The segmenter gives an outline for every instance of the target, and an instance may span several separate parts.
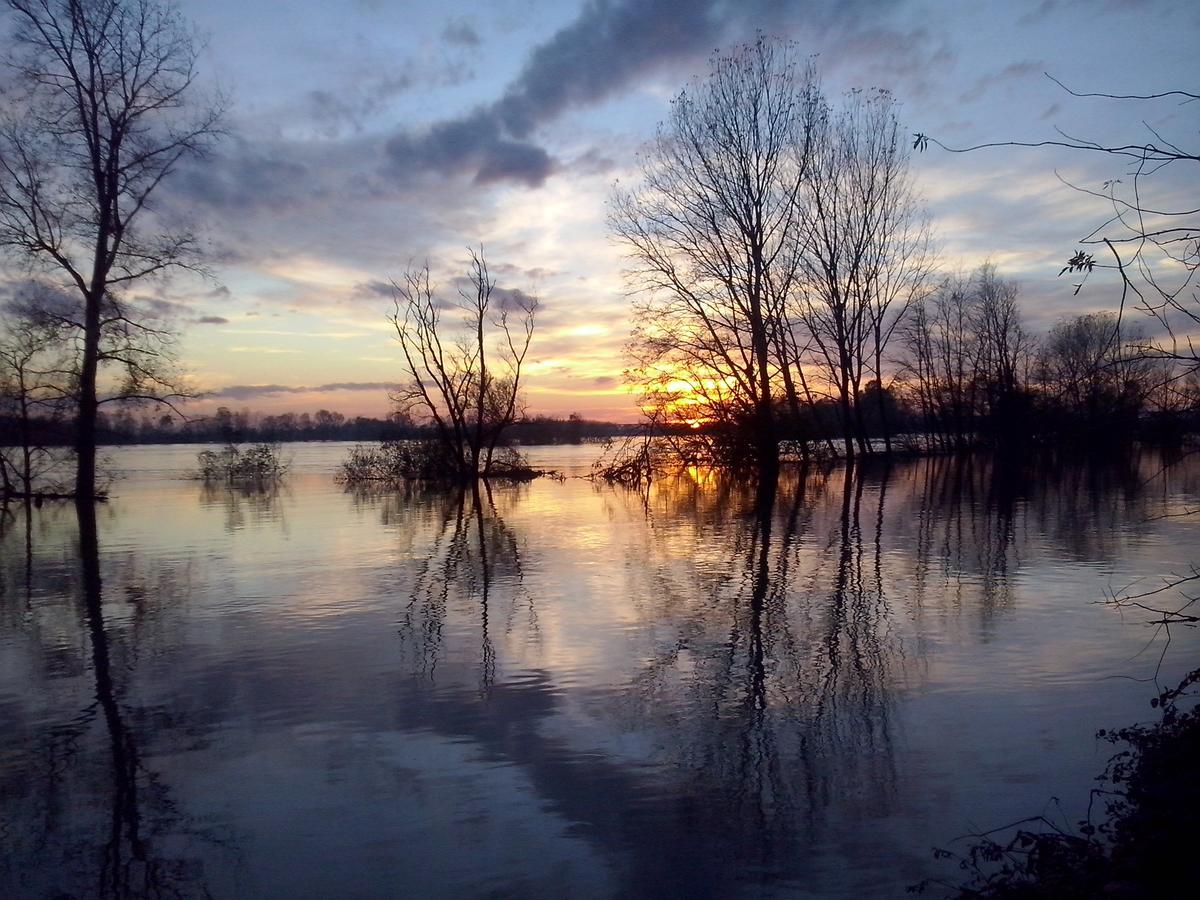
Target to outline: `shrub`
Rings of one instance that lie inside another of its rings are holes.
[[[439,481],[462,481],[464,477],[460,461],[439,441],[415,440],[411,441],[387,441],[375,446],[356,445],[352,450],[342,465],[337,479],[350,487],[372,484],[394,484],[404,481],[420,480]],[[528,480],[547,473],[530,468],[523,457],[513,448],[503,447],[496,450],[488,477],[511,480]]]
[[[200,452],[197,457],[199,468],[198,477],[207,483],[243,484],[277,482],[286,474],[288,466],[281,458],[279,448],[274,445],[263,443],[244,448],[231,443],[219,451],[207,450]]]

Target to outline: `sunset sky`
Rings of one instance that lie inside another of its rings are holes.
[[[620,251],[605,232],[606,203],[615,181],[636,179],[636,155],[689,77],[704,72],[711,52],[763,33],[792,39],[814,56],[831,99],[852,87],[886,86],[901,100],[908,131],[925,131],[949,144],[1054,138],[1056,127],[1083,139],[1145,142],[1143,118],[1156,127],[1195,138],[1196,111],[1172,101],[1138,104],[1071,97],[1044,75],[1048,72],[1076,90],[1141,93],[1196,86],[1200,4],[1119,2],[767,2],[498,0],[486,3],[367,0],[189,0],[182,10],[208,38],[202,61],[206,90],[218,85],[229,94],[228,135],[209,158],[180,172],[159,198],[165,209],[186,210],[204,227],[214,281],[177,280],[155,291],[178,305],[183,359],[197,384],[215,392],[209,403],[267,411],[336,409],[351,415],[387,412],[387,385],[402,376],[386,313],[390,305],[387,280],[425,258],[447,281],[462,268],[466,246],[482,242],[502,287],[536,292],[543,301],[527,379],[530,411],[629,420],[638,413],[620,378],[630,319]],[[1105,217],[1103,203],[1066,188],[1055,175],[1091,188],[1122,174],[1114,159],[1042,150],[994,150],[959,156],[932,149],[912,160],[947,270],[972,267],[988,257],[1020,284],[1025,313],[1038,331],[1071,312],[1115,306],[1115,287],[1097,279],[1078,298],[1058,272],[1081,236]]]

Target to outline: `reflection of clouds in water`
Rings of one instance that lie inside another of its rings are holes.
[[[288,494],[196,496],[195,483],[130,479],[100,514],[101,618],[90,612],[71,506],[36,510],[27,584],[23,511],[13,510],[0,537],[0,708],[16,749],[0,761],[5,816],[57,850],[39,856],[27,842],[21,868],[0,869],[0,884],[96,885],[104,856],[77,854],[77,870],[60,878],[48,859],[110,832],[116,799],[124,862],[135,859],[131,820],[151,859],[171,860],[232,893],[231,878],[289,888],[406,882],[470,893],[501,883],[532,893],[684,891],[698,896],[734,893],[740,885],[794,878],[816,890],[847,885],[827,856],[832,841],[860,878],[898,878],[886,857],[923,841],[907,831],[930,814],[913,796],[935,778],[938,797],[970,793],[958,760],[936,741],[913,773],[914,697],[931,705],[1009,690],[1023,714],[1057,702],[1038,676],[1094,682],[1095,666],[1124,656],[1121,636],[1090,602],[1097,563],[1137,574],[1180,562],[1186,523],[1150,517],[1197,496],[1199,465],[1159,472],[1148,456],[1116,469],[1006,469],[987,462],[944,459],[783,475],[773,494],[709,475],[659,482],[644,496],[578,481],[536,483],[475,494],[413,486],[385,495],[346,495],[325,475],[298,473]],[[1015,717],[996,722],[1008,741],[1041,741],[1036,728]],[[965,733],[956,745],[982,752]]]

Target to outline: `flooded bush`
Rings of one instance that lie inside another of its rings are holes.
[[[592,466],[591,477],[608,483],[636,487],[649,484],[656,477],[675,474],[694,468],[716,468],[745,473],[754,471],[756,456],[739,452],[737,442],[729,439],[729,433],[714,429],[703,433],[683,434],[656,434],[649,432],[607,441],[600,456]],[[798,461],[804,457],[792,444],[779,446],[778,460]]]
[[[606,442],[600,456],[593,464],[591,474],[592,478],[615,484],[637,487],[650,482],[654,476],[659,462],[654,455],[652,439],[644,435],[616,440],[611,439]]]
[[[411,440],[407,441],[386,441],[374,446],[358,445],[352,448],[338,475],[338,480],[349,486],[363,486],[373,484],[394,484],[406,481],[419,480],[460,482],[464,480],[463,468],[459,459],[440,442]],[[488,466],[482,476],[487,478],[511,480],[530,480],[550,473],[530,467],[525,457],[512,447],[501,447],[496,449]]]
[[[288,466],[283,460],[277,445],[262,443],[244,448],[234,444],[229,444],[219,451],[209,450],[201,451],[197,457],[199,470],[197,477],[207,483],[246,484],[263,484],[276,482],[285,476]]]

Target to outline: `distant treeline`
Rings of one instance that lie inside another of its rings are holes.
[[[339,412],[322,409],[316,412],[264,414],[221,407],[212,415],[184,420],[177,416],[129,408],[99,415],[97,432],[100,444],[113,445],[178,443],[265,443],[299,441],[390,441],[432,436],[432,428],[397,414],[383,418],[358,416],[350,418]],[[635,426],[586,419],[574,414],[566,418],[539,415],[513,423],[510,438],[520,444],[562,444],[604,439],[629,433]],[[33,444],[45,446],[67,446],[73,442],[73,419],[63,416],[34,416],[29,422]],[[0,446],[14,446],[20,443],[21,422],[19,416],[0,414]]]

